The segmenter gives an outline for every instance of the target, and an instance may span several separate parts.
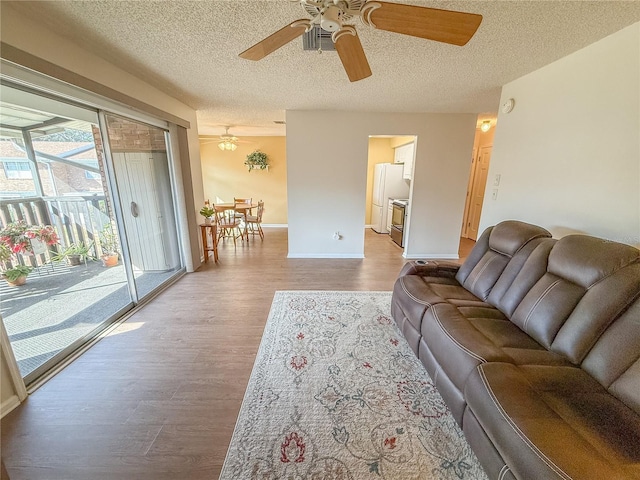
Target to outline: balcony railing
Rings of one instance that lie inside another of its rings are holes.
[[[92,244],[94,253],[97,258],[103,254],[100,242],[100,233],[110,222],[105,195],[91,195],[89,196],[38,197],[0,200],[0,228],[4,228],[8,223],[24,220],[27,225],[51,225],[55,227],[59,237],[62,248],[81,243],[87,245]],[[49,252],[39,255],[23,256],[24,263],[39,266],[46,264],[51,260]]]

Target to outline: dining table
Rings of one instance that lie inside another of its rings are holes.
[[[252,208],[257,208],[258,205],[255,203],[217,203],[213,206],[216,212],[224,212],[230,210],[234,210],[238,212],[243,214],[245,219],[245,223],[243,237],[247,237],[247,241],[249,236],[247,226],[246,218],[249,213],[250,216]]]

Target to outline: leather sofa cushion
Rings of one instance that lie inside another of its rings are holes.
[[[529,291],[516,309],[511,319],[514,323],[546,348],[550,348],[555,336],[584,294],[586,289],[547,272]]]
[[[640,294],[640,263],[636,263],[620,269],[597,283],[588,290],[559,330],[552,344],[551,349],[566,356],[575,364],[579,364],[601,335],[609,326],[629,305],[632,300]]]
[[[507,318],[511,318],[515,310],[532,287],[547,272],[547,262],[549,253],[557,240],[553,239],[544,238],[531,241],[513,257],[494,286],[486,302],[494,306],[504,313]]]
[[[505,255],[501,253],[490,250],[488,250],[468,276],[462,286],[474,294],[482,300],[486,300],[493,287],[508,264],[511,257]]]
[[[548,263],[548,271],[555,275],[587,289],[599,281],[624,267],[640,260],[640,250],[627,245],[595,237],[584,235],[568,235],[559,240],[550,253]]]
[[[592,376],[612,394],[640,416],[640,297],[631,306],[612,323],[602,335],[583,361],[581,367]]]
[[[625,308],[640,288],[640,270],[639,251],[630,246],[583,235],[569,235],[557,241],[549,253],[547,271],[529,290],[511,316],[511,320],[524,331],[545,347],[562,354],[578,365],[610,322]]]
[[[540,238],[547,238],[551,236],[548,231],[538,226],[516,221],[504,221],[494,227],[487,229],[480,237],[471,253],[456,275],[458,282],[482,300],[486,300],[494,286],[514,255],[532,240]]]
[[[479,366],[469,378],[464,391],[468,406],[486,433],[517,477],[542,479],[553,478],[596,480],[605,479],[638,479],[640,463],[640,418],[621,402],[611,395],[597,382],[580,368],[563,366],[519,366],[503,363],[487,363]]]
[[[538,226],[513,220],[504,221],[496,225],[490,235],[489,242],[489,247],[493,250],[509,257],[513,256],[525,245],[532,240],[538,238],[548,238],[552,235],[543,228]]]
[[[489,238],[491,233],[495,227],[492,226],[487,228],[476,241],[476,243],[466,259],[457,272],[455,277],[459,284],[464,284],[464,283],[471,272],[489,249]]]
[[[395,301],[395,306],[401,310],[406,318],[418,332],[424,315],[428,308],[435,304],[442,303],[446,301],[435,289],[436,285],[449,284],[455,290],[456,288],[463,297],[467,297],[471,294],[458,285],[455,279],[446,277],[442,278],[436,277],[433,278],[416,275],[406,275],[398,278],[395,283],[393,296]],[[452,290],[449,294],[454,295]]]
[[[462,315],[455,306],[448,304],[441,304],[433,307],[426,312],[421,331],[422,339],[427,346],[436,361],[456,387],[461,393],[468,376],[479,364],[489,361],[510,361],[509,357],[497,346],[493,342],[472,326],[468,319]],[[503,322],[509,322],[505,318]]]
[[[436,304],[425,312],[421,330],[422,340],[444,372],[457,388],[462,392],[468,375],[480,364],[487,362],[505,362],[519,364],[533,362],[552,365],[566,365],[570,364],[562,356],[547,350],[513,324],[498,310],[488,305],[478,306],[456,307],[450,303]]]

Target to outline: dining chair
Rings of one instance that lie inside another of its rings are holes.
[[[237,205],[251,205],[252,203],[252,198],[238,198],[234,197],[234,204]],[[240,217],[244,218],[246,212],[236,212],[235,215],[236,217]]]
[[[217,207],[213,206],[216,211],[216,220],[218,227],[218,239],[233,238],[234,246],[236,246],[236,238],[241,237],[244,241],[243,218],[236,216],[236,210]]]
[[[241,207],[252,206],[252,197],[246,198],[242,198],[234,197],[234,205],[241,208],[238,208],[235,214],[236,218],[241,218],[245,225],[244,233],[248,239],[248,231],[246,227],[246,216],[251,213],[251,210],[247,210]]]
[[[247,215],[246,218],[247,234],[250,234],[254,236],[258,234],[263,242],[264,234],[261,225],[262,221],[262,217],[264,209],[264,203],[261,199],[258,203],[256,215]]]

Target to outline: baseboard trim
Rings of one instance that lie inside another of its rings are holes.
[[[260,225],[264,228],[287,228],[288,226],[288,224],[262,224]]]
[[[413,254],[407,255],[405,251],[402,256],[407,259],[413,260],[416,259],[436,259],[457,260],[460,258],[458,254],[440,254],[436,255],[432,254]]]
[[[289,253],[286,258],[297,259],[329,259],[333,258],[338,259],[364,259],[364,254],[351,254],[347,253],[343,254],[333,254],[329,253],[325,254],[293,254]]]
[[[4,401],[0,405],[0,418],[3,418],[21,404],[20,400],[17,395],[13,395]]]

